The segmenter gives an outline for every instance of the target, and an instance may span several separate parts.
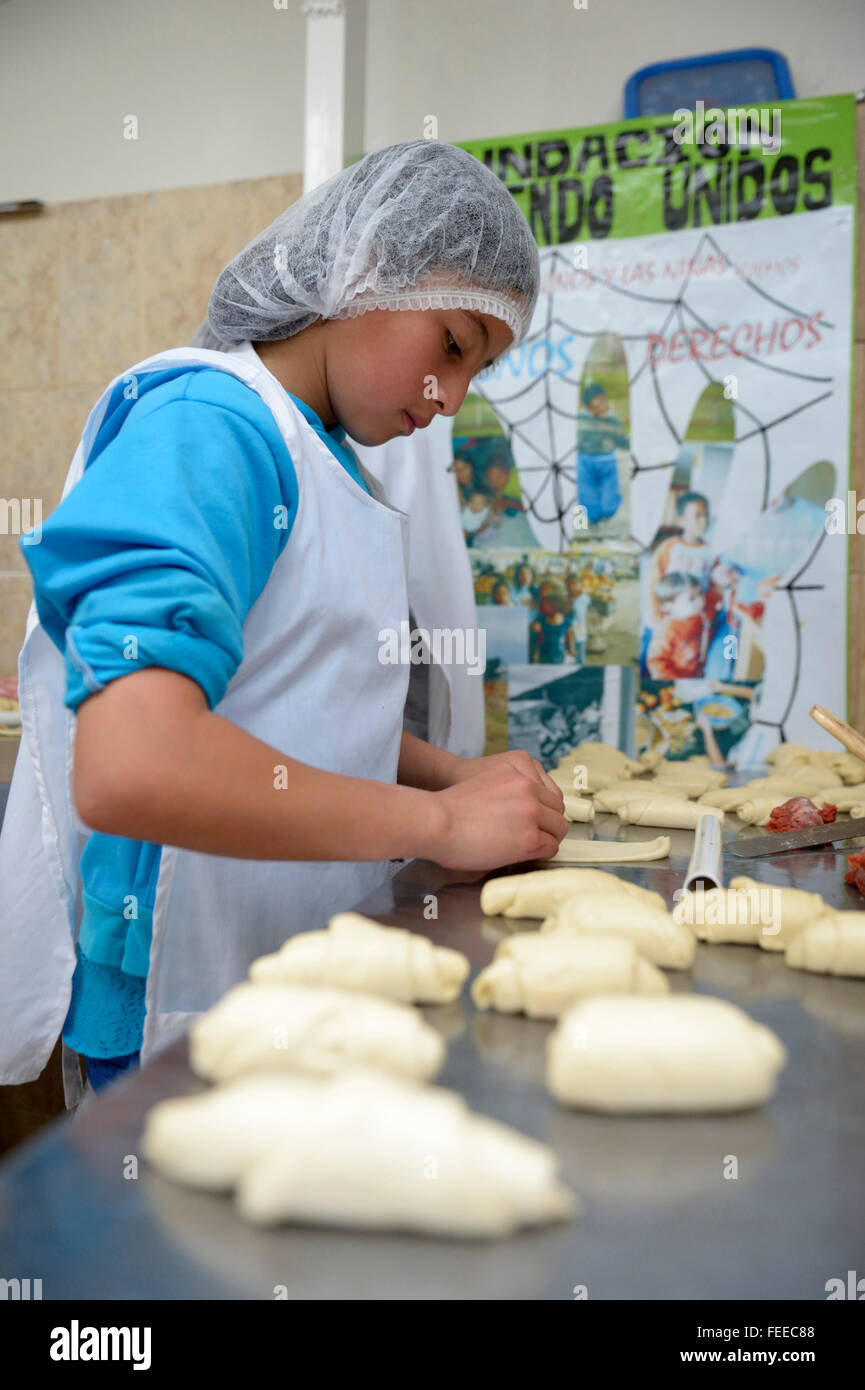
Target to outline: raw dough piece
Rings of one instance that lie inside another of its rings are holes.
[[[836,806],[838,813],[854,815],[853,808],[865,804],[865,784],[858,784],[845,787],[826,787],[819,789],[818,793],[812,799],[818,807],[828,802]]]
[[[536,870],[521,874],[499,876],[485,882],[481,890],[480,905],[485,916],[502,915],[509,918],[547,918],[568,901],[587,893],[616,897],[628,897],[666,912],[666,905],[661,895],[597,869],[581,869]]]
[[[572,822],[579,822],[586,823],[594,820],[595,810],[592,800],[575,795],[564,795],[564,812],[565,818]]]
[[[673,795],[686,799],[695,799],[713,789],[712,784],[698,772],[688,777],[679,776],[672,778],[663,777],[659,775],[651,784],[653,789],[669,795]]]
[[[547,1045],[547,1084],[553,1095],[566,1104],[613,1113],[643,1113],[732,1111],[759,1106],[773,1093],[776,1074],[787,1059],[785,1048],[769,1029],[754,1022],[736,1006],[715,998],[675,994],[663,999],[609,996],[584,1000],[563,1014]]]
[[[774,911],[777,901],[768,885],[758,885],[750,892],[733,889],[715,888],[702,892],[685,892],[671,914],[677,922],[692,928],[699,940],[715,944],[757,944],[758,939],[766,930],[777,934],[778,923]]]
[[[804,746],[787,742],[779,744],[766,755],[765,762],[774,767],[787,767],[807,764],[810,760],[812,751]]]
[[[143,1135],[143,1151],[148,1162],[174,1181],[217,1192],[236,1186],[236,1202],[242,1217],[257,1225],[291,1222],[366,1230],[406,1230],[453,1237],[503,1237],[524,1226],[573,1217],[580,1209],[574,1195],[558,1180],[556,1156],[551,1149],[495,1121],[473,1114],[460,1096],[451,1091],[407,1082],[365,1069],[353,1069],[324,1080],[293,1076],[253,1076],[197,1096],[164,1100],[149,1111]]]
[[[696,950],[696,938],[691,930],[677,922],[661,901],[660,905],[626,896],[586,890],[565,902],[541,924],[541,934],[563,931],[579,934],[590,933],[625,937],[631,941],[644,957],[655,965],[669,969],[688,969],[693,962]]]
[[[848,751],[831,754],[828,760],[829,764],[840,779],[846,784],[854,785],[861,782],[865,772],[865,764],[859,759]]]
[[[668,836],[659,836],[652,840],[636,842],[586,841],[564,838],[560,843],[556,854],[549,859],[541,862],[548,863],[596,864],[600,863],[617,864],[647,861],[669,857],[671,842]]]
[[[772,811],[779,803],[774,796],[761,796],[748,800],[744,800],[735,808],[738,819],[743,823],[763,826],[767,825]]]
[[[785,959],[787,964],[794,968],[840,976],[865,977],[865,915],[860,911],[834,911],[828,908],[823,916],[814,921],[796,935],[786,950]]]
[[[564,795],[581,795],[585,792],[592,793],[608,785],[617,785],[621,779],[619,773],[600,771],[596,768],[586,768],[578,787],[573,770],[555,770],[548,774]]]
[[[470,969],[469,961],[461,952],[436,946],[425,937],[399,928],[381,925],[359,914],[348,912],[331,917],[327,930],[300,933],[288,939],[278,953],[259,958],[250,966],[250,978],[256,983],[324,985],[378,995],[405,1002],[446,1003],[457,997]]]
[[[664,758],[660,751],[656,749],[648,749],[639,755],[638,760],[642,767],[648,771],[653,771],[660,765],[664,763]]]
[[[618,808],[618,815],[621,823],[661,827],[695,829],[701,818],[706,815],[711,815],[723,822],[724,813],[716,808],[699,807],[693,802],[662,797],[653,797],[646,799],[633,799],[626,802]]]
[[[690,762],[668,762],[657,770],[656,775],[659,780],[681,780],[685,781],[694,780],[705,780],[709,785],[707,789],[726,787],[728,779],[727,774],[718,769],[714,769],[709,766],[696,765]]]
[[[681,796],[672,790],[668,793],[657,788],[652,784],[639,781],[633,781],[628,784],[604,789],[594,795],[594,805],[596,810],[614,812],[629,801],[650,796],[661,797],[677,802],[681,800]]]
[[[632,942],[620,936],[580,933],[558,930],[541,935],[536,932],[516,933],[498,946],[492,963],[479,974],[471,989],[472,998],[479,1009],[491,1008],[504,1013],[524,1012],[530,1018],[555,1018],[566,1008],[583,997],[601,993],[665,994],[670,990],[666,979],[654,965],[642,958]]]
[[[805,928],[822,916],[829,908],[820,895],[795,888],[779,888],[759,882],[747,876],[743,875],[732,878],[729,889],[737,891],[750,899],[753,905],[751,912],[752,917],[763,918],[773,917],[772,927],[781,926],[779,931],[756,929],[754,940],[763,949],[776,952],[784,951],[793,939]],[[766,898],[767,892],[771,893],[771,899]]]
[[[232,989],[191,1028],[189,1039],[192,1071],[207,1081],[222,1082],[258,1072],[299,1072],[323,1076],[352,1065],[375,1067],[417,1081],[431,1080],[440,1070],[446,1050],[440,1034],[426,1023],[417,1009],[385,999],[346,991],[310,986],[267,985],[245,982]]]
[[[576,746],[560,761],[560,765],[565,764],[573,765],[590,761],[612,767],[626,769],[637,776],[643,769],[642,762],[631,758],[620,750],[608,744],[587,742]]]

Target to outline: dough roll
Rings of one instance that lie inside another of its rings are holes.
[[[653,771],[665,761],[663,756],[658,749],[648,749],[639,755],[638,760],[641,766],[648,771]]]
[[[666,911],[666,904],[660,894],[642,888],[601,870],[588,868],[582,869],[539,870],[491,878],[482,887],[480,901],[481,910],[487,916],[502,915],[509,918],[547,918],[566,902],[588,893],[628,897]]]
[[[824,915],[802,929],[788,945],[785,956],[786,963],[794,968],[838,976],[865,977],[865,915],[860,911],[834,911],[828,908]]]
[[[669,856],[671,845],[669,837],[659,836],[652,840],[636,842],[617,842],[609,841],[562,839],[555,855],[542,863],[597,864],[601,863],[620,864],[651,861]]]
[[[755,945],[763,930],[777,931],[774,908],[776,904],[771,887],[763,885],[750,892],[728,888],[713,888],[708,891],[685,892],[673,911],[674,920],[692,928],[697,939],[711,943],[744,944]]]
[[[680,794],[674,791],[662,792],[652,784],[637,781],[633,781],[623,786],[606,788],[596,793],[593,799],[596,810],[615,812],[623,805],[630,801],[643,797],[654,796],[659,797],[663,795],[666,799],[678,802],[682,799]]]
[[[333,916],[326,930],[300,933],[288,939],[278,953],[258,958],[250,967],[250,979],[255,983],[322,985],[378,995],[408,1003],[447,1003],[457,997],[471,967],[463,953],[436,946],[425,937],[396,927],[384,926],[351,911]]]
[[[346,991],[310,986],[267,985],[245,982],[232,989],[189,1030],[190,1063],[195,1074],[208,1081],[224,1082],[254,1073],[295,1071],[323,1077],[351,1065],[379,1067],[390,1073],[421,1081],[430,1080],[440,1071],[445,1055],[444,1041],[415,1008],[382,998]]]
[[[632,799],[619,806],[617,814],[622,823],[673,828],[694,829],[703,815],[712,815],[723,821],[724,813],[716,808],[699,807],[693,802],[662,797],[654,797],[647,799]]]
[[[762,930],[756,931],[754,940],[763,949],[777,952],[784,951],[798,933],[822,916],[828,909],[821,895],[794,888],[779,888],[761,883],[743,874],[730,880],[730,889],[744,896],[751,904],[751,915],[761,919]],[[766,924],[768,917],[772,918],[771,926]]]
[[[759,1106],[773,1093],[776,1075],[787,1059],[784,1046],[768,1028],[754,1022],[739,1008],[719,999],[692,995],[672,995],[665,998],[606,996],[584,1000],[563,1013],[547,1045],[547,1085],[554,1096],[565,1104],[598,1111],[633,1114],[732,1111]]]
[[[571,1218],[579,1212],[579,1202],[558,1177],[556,1155],[547,1147],[500,1123],[472,1113],[459,1094],[435,1087],[417,1085],[362,1068],[321,1080],[295,1076],[255,1076],[195,1096],[161,1101],[147,1115],[142,1142],[146,1161],[172,1180],[209,1191],[235,1190],[237,1208],[246,1220],[261,1227],[286,1222],[374,1231],[411,1231],[450,1237],[505,1237],[522,1227]]]
[[[828,786],[820,789],[815,800],[815,806],[820,800],[824,804],[829,803],[836,806],[838,813],[855,814],[853,808],[865,804],[865,784],[845,787],[834,787]]]
[[[585,823],[593,821],[595,814],[595,809],[591,800],[575,795],[566,795],[564,797],[564,815],[568,821]]]
[[[772,810],[781,803],[772,796],[760,796],[752,799],[747,799],[741,802],[736,808],[736,815],[743,824],[751,824],[764,826],[768,823]]]
[[[695,799],[713,789],[720,789],[698,772],[688,776],[664,777],[658,776],[652,784],[653,788],[665,791],[685,799]]]
[[[622,993],[665,994],[670,990],[667,980],[656,967],[640,955],[631,940],[611,935],[574,934],[564,929],[541,934],[535,932],[517,933],[500,944],[490,965],[480,972],[472,987],[472,997],[477,1007],[507,1013],[521,1012],[532,1018],[555,1018],[566,1008],[581,998],[600,993]]]
[[[569,899],[541,924],[541,934],[563,931],[579,934],[586,932],[624,937],[633,943],[643,956],[657,966],[672,969],[688,969],[693,962],[696,949],[696,938],[690,929],[675,920],[664,905],[628,897],[586,890],[578,896]]]

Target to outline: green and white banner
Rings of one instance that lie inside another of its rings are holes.
[[[550,762],[568,745],[603,728],[675,756],[701,750],[740,765],[758,761],[780,737],[815,744],[828,741],[807,716],[813,702],[846,711],[847,571],[856,183],[854,99],[847,96],[779,103],[772,111],[698,113],[474,142],[464,146],[502,178],[523,210],[541,248],[542,290],[529,336],[492,377],[477,382],[453,425],[454,480],[487,649],[488,750],[517,742]]]

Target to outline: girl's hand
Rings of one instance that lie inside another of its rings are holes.
[[[539,767],[525,752],[517,751],[466,762],[486,763],[485,769],[459,781],[444,790],[432,794],[436,808],[435,827],[424,853],[442,867],[475,871],[489,870],[524,861],[551,858],[567,831],[569,825],[563,814],[562,794]]]
[[[500,766],[505,765],[515,768],[518,772],[545,787],[559,798],[557,808],[563,811],[563,802],[560,790],[538,761],[532,758],[525,750],[513,749],[498,754],[494,754],[473,759],[458,759],[451,775],[450,785],[455,785]]]

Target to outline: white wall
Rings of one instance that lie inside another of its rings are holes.
[[[297,0],[278,10],[272,0],[0,0],[0,201],[32,197],[52,202],[205,184],[296,171],[302,167],[305,22]],[[347,0],[368,17],[366,44],[350,35],[351,97],[358,115],[348,134],[347,154],[422,135],[425,116],[437,115],[439,137],[452,141],[605,122],[621,117],[623,83],[633,71],[648,62],[745,46],[771,46],[787,56],[800,97],[855,90],[865,84],[865,3],[853,0],[588,0],[588,10],[574,10],[572,0]],[[139,140],[123,139],[123,118],[132,113],[140,122]]]

